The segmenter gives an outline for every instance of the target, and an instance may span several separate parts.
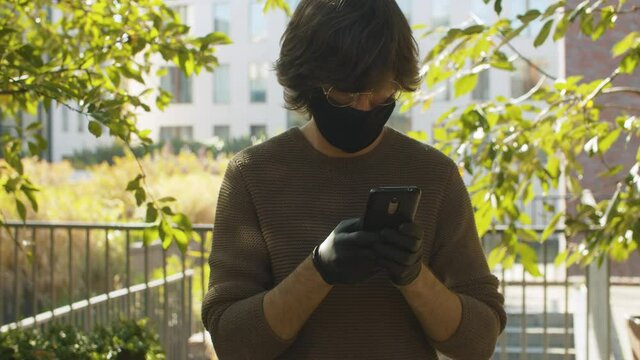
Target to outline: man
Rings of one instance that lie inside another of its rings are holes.
[[[394,109],[398,92],[415,90],[419,84],[417,46],[404,16],[394,0],[301,0],[283,36],[281,54],[276,67],[280,83],[284,86],[287,107],[310,115],[310,121],[236,155],[229,163],[218,201],[210,263],[211,271],[209,290],[203,305],[203,322],[210,333],[218,356],[222,359],[437,359],[436,349],[455,359],[490,359],[498,336],[507,321],[497,279],[490,273],[479,242],[469,197],[455,164],[443,154],[385,126]],[[416,186],[422,189],[422,196],[414,222],[378,232],[363,231],[361,218],[370,188],[388,185]]]

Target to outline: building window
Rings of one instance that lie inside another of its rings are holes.
[[[213,102],[216,104],[230,104],[230,66],[227,64],[223,64],[214,69],[213,76]]]
[[[397,3],[399,7],[404,14],[407,19],[408,22],[411,23],[411,14],[412,0],[396,0]]]
[[[493,3],[486,4],[482,1],[478,0],[477,1],[473,1],[472,6],[472,13],[481,23],[486,24],[491,24],[495,16],[495,13],[493,9]]]
[[[451,11],[450,10],[450,6],[451,2],[444,0],[433,0],[432,7],[432,22],[434,27],[443,26],[449,26],[450,22],[449,20]]]
[[[230,139],[230,126],[228,125],[215,125],[213,128],[213,136],[227,143]]]
[[[182,24],[189,26],[188,25],[190,24],[189,19],[189,17],[188,6],[184,5],[179,5],[175,6],[171,6],[171,8],[178,16]]]
[[[264,4],[256,1],[252,1],[250,5],[250,17],[249,21],[250,31],[250,40],[254,42],[258,42],[266,40],[267,36],[267,28],[266,17],[263,12],[263,8]]]
[[[69,130],[69,109],[65,106],[63,105],[61,109],[62,129],[63,132],[68,132]]]
[[[189,126],[177,126],[173,127],[160,127],[160,142],[169,142],[175,140],[179,140],[188,141],[193,139],[193,127]]]
[[[517,19],[517,16],[525,14],[529,8],[529,3],[528,5],[529,0],[513,0],[509,2],[510,8],[510,16],[515,19]],[[521,32],[522,35],[529,36],[531,35],[531,30],[530,26]]]
[[[214,3],[214,15],[213,32],[221,32],[228,35],[230,34],[230,7],[229,3]]]
[[[514,62],[514,66],[516,69],[511,76],[511,96],[514,98],[520,97],[524,95],[534,88],[541,78],[541,74],[535,68],[531,66],[523,60],[519,59]],[[536,65],[544,68],[545,66],[543,62],[539,61],[535,61]]]
[[[405,134],[412,130],[412,123],[411,119],[410,112],[400,113],[400,106],[396,106],[389,120],[388,125],[393,128],[400,132],[405,133]]]
[[[268,65],[267,63],[261,64],[252,63],[249,68],[250,96],[250,103],[265,103],[267,100],[267,83]]]
[[[77,123],[78,127],[77,129],[78,133],[83,133],[84,131],[84,126],[83,115],[82,113],[78,113],[77,116]]]
[[[508,2],[509,6],[509,14],[511,18],[517,19],[517,16],[525,14],[528,11],[534,9],[545,9],[552,4],[552,0],[535,0],[535,2],[532,0],[514,0]],[[521,34],[527,36],[537,36],[542,27],[545,22],[538,20],[534,20],[536,21],[531,22],[528,27],[523,30]]]
[[[490,99],[490,70],[483,70],[478,75],[478,84],[474,89],[472,93],[472,100],[486,101]]]
[[[301,113],[297,111],[293,111],[289,110],[288,112],[287,110],[287,128],[300,127],[304,125],[308,122],[308,118],[304,115]]]
[[[266,125],[251,125],[250,128],[250,135],[252,138],[256,138],[261,139],[259,138],[264,138],[267,136],[267,132]]]
[[[434,101],[441,102],[450,101],[451,97],[450,93],[451,93],[450,79],[447,80],[442,82],[434,86],[434,87],[431,91],[436,93],[434,97]]]
[[[251,38],[250,40],[254,42],[258,42],[263,41],[267,39],[267,18],[263,11],[264,4],[253,0],[249,6],[249,33]]]
[[[191,78],[186,77],[180,69],[176,67],[167,67],[167,74],[162,77],[160,87],[172,95],[172,103],[192,103]]]

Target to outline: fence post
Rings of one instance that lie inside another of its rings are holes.
[[[587,295],[588,299],[587,304],[587,311],[589,319],[587,333],[588,338],[587,347],[587,354],[590,354],[590,360],[600,359],[604,360],[608,360],[611,353],[611,343],[609,336],[611,324],[611,320],[609,304],[609,262],[606,258],[600,267],[597,263],[590,264],[587,269]]]

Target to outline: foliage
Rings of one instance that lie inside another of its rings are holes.
[[[25,171],[29,173],[34,181],[41,184],[40,200],[41,208],[37,213],[30,208],[26,214],[31,220],[52,221],[73,221],[91,223],[144,222],[146,212],[136,206],[135,200],[122,191],[128,180],[138,172],[138,161],[130,155],[120,158],[115,158],[113,167],[105,163],[88,167],[82,171],[74,170],[69,162],[49,163],[31,158],[24,160]],[[39,275],[48,270],[55,273],[54,283],[50,284],[50,276],[36,276],[35,281],[40,293],[52,291],[56,294],[55,304],[50,304],[54,299],[41,297],[39,307],[60,306],[84,297],[89,286],[91,296],[104,293],[105,275],[105,235],[103,231],[92,231],[89,268],[85,269],[85,230],[73,230],[73,254],[79,258],[73,261],[73,271],[82,276],[74,276],[72,299],[68,299],[69,270],[68,231],[61,230],[53,232],[53,242],[49,242],[49,231],[41,230],[36,233],[35,242],[31,243],[31,233],[20,229],[18,237],[25,251],[29,253],[32,264],[18,256],[18,264],[14,263],[14,243],[0,240],[0,294],[4,294],[6,301],[13,301],[13,273],[19,268],[25,289],[29,293],[32,266],[37,267]],[[215,159],[211,154],[182,151],[177,155],[172,155],[166,148],[146,155],[140,159],[149,176],[159,179],[149,191],[159,198],[161,194],[180,194],[172,204],[174,208],[197,223],[212,223],[217,197],[227,160],[222,157]],[[113,231],[109,233],[110,242],[109,283],[112,289],[122,288],[125,277],[125,232]],[[5,209],[8,218],[18,218],[10,196],[0,192],[0,209]],[[131,232],[131,242],[143,242],[142,232]],[[142,279],[132,272],[132,284]],[[7,240],[5,229],[1,229],[0,238]],[[53,257],[49,256],[51,243],[55,244]],[[5,314],[5,320],[10,320],[11,314]],[[22,315],[32,315],[24,309]],[[22,298],[25,303],[30,304],[28,298]]]
[[[96,328],[92,334],[86,334],[69,325],[63,324],[53,324],[43,331],[31,329],[16,329],[0,334],[0,358],[9,360],[62,359],[96,360],[101,359],[143,359],[152,360],[165,358],[159,342],[159,337],[148,328],[146,320],[131,321],[119,320],[110,326]]]
[[[98,353],[106,355],[106,358],[125,359],[134,359],[159,360],[165,358],[161,347],[159,341],[158,335],[148,328],[146,319],[131,321],[121,320],[108,327],[101,327],[96,330],[92,337],[92,341],[96,345]]]
[[[571,27],[577,27],[583,35],[595,41],[614,28],[620,17],[640,15],[640,7],[630,7],[622,0],[613,5],[608,2],[586,0],[573,10],[565,1],[556,1],[546,8],[530,10],[513,20],[502,16],[493,24],[467,24],[459,28],[430,30],[424,36],[444,35],[424,58],[425,83],[430,89],[450,79],[454,81],[456,98],[469,93],[477,86],[479,73],[487,70],[512,72],[516,70],[515,60],[522,59],[544,76],[522,97],[516,99],[500,97],[461,108],[452,108],[441,116],[434,131],[435,142],[440,149],[458,161],[470,178],[470,189],[480,235],[493,230],[496,223],[508,225],[500,243],[489,257],[492,266],[498,263],[510,266],[518,256],[529,272],[538,275],[532,243],[545,241],[558,224],[564,223],[565,235],[576,238],[578,243],[558,255],[557,263],[586,264],[609,257],[619,261],[625,261],[640,245],[640,157],[638,142],[640,136],[640,120],[635,109],[611,109],[601,98],[607,94],[640,95],[640,89],[615,85],[616,81],[626,76],[637,76],[637,67],[640,60],[640,33],[632,32],[614,46],[611,53],[618,63],[606,78],[588,81],[581,77],[556,78],[518,52],[511,42],[527,28],[537,22],[542,25],[533,43],[537,48],[546,42],[562,40]],[[637,154],[634,165],[627,169],[621,164],[606,164],[609,170],[600,176],[617,182],[617,190],[610,198],[597,202],[582,190],[583,161],[603,160],[605,155],[616,143]],[[570,203],[577,203],[575,212],[547,206],[546,210],[556,214],[541,236],[530,229],[531,220],[523,208],[533,199],[538,186],[545,195],[558,188],[562,194],[561,179],[566,179]],[[428,109],[434,93],[419,92],[405,96],[404,108],[420,105]],[[617,110],[616,121],[608,121],[602,113]],[[502,12],[502,1],[496,0],[491,3],[498,14]]]
[[[0,99],[2,127],[9,130],[1,135],[1,151],[5,161],[0,166],[0,180],[5,192],[13,197],[16,210],[21,219],[26,220],[28,204],[34,211],[38,211],[38,187],[27,177],[22,160],[26,152],[32,156],[38,156],[47,147],[40,122],[23,123],[23,114],[34,115],[43,108],[48,111],[54,106],[65,106],[87,117],[89,131],[97,137],[102,136],[103,128],[126,144],[138,142],[147,147],[152,142],[147,131],[136,128],[136,114],[140,111],[151,111],[145,96],[154,95],[155,105],[162,109],[170,103],[171,95],[164,90],[146,87],[145,79],[156,71],[152,64],[159,59],[176,64],[187,76],[199,73],[203,68],[211,72],[217,64],[213,45],[229,43],[225,34],[215,33],[195,38],[189,35],[189,27],[181,23],[177,14],[160,0],[87,1],[21,0],[0,1],[0,16],[3,20],[0,30]],[[149,228],[160,233],[166,243],[187,237],[191,231],[190,221],[185,215],[172,211],[170,202],[155,198],[149,194],[144,169],[140,168],[139,172],[125,188],[135,196],[137,206],[148,208],[147,221],[154,225]],[[129,90],[134,82],[146,88],[136,94]]]
[[[116,158],[120,158],[132,153],[135,157],[139,158],[148,153],[156,152],[162,150],[167,150],[174,155],[178,155],[182,150],[187,150],[192,153],[209,152],[215,157],[221,156],[230,156],[238,152],[263,140],[254,137],[246,136],[225,141],[214,138],[214,144],[205,144],[200,142],[175,139],[168,142],[160,142],[150,145],[145,148],[141,147],[136,147],[130,150],[127,146],[117,143],[110,146],[99,147],[94,149],[84,149],[81,151],[76,151],[73,155],[65,157],[76,169],[82,169],[92,165],[96,165],[105,162],[111,165],[115,164]]]

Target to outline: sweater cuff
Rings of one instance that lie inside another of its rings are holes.
[[[490,307],[478,300],[470,296],[462,294],[457,294],[461,302],[462,308],[462,314],[460,323],[452,336],[447,340],[441,342],[431,341],[433,346],[445,355],[458,359],[490,359],[495,350],[495,346],[499,331],[498,324],[498,320],[494,311]]]
[[[276,357],[280,355],[295,342],[295,337],[288,340],[280,338],[272,329],[268,323],[264,314],[263,301],[267,292],[264,291],[235,304],[231,314],[228,310],[221,318],[224,325],[216,335],[223,338],[219,341],[220,349],[216,349],[220,358],[267,359]]]

